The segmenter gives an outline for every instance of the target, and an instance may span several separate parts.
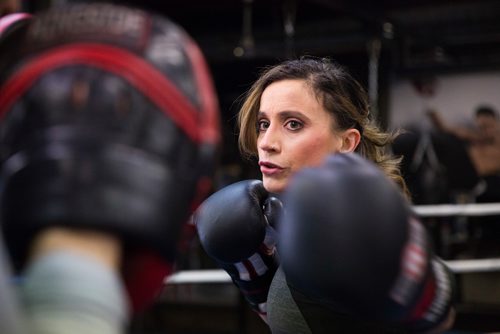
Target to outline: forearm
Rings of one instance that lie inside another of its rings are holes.
[[[39,238],[34,248],[35,255],[25,271],[24,278],[20,293],[30,333],[41,334],[67,334],[70,327],[71,333],[78,334],[90,333],[101,334],[119,334],[123,333],[128,320],[128,310],[127,299],[117,267],[117,257],[116,252],[112,251],[115,247],[114,242],[105,236],[96,234],[65,232],[57,231]]]
[[[449,127],[447,131],[449,133],[461,139],[466,142],[471,143],[478,142],[483,140],[483,135],[480,133],[476,131],[469,129],[461,127]]]
[[[472,142],[476,141],[481,140],[482,134],[478,133],[478,132],[468,128],[460,126],[455,126],[451,125],[444,121],[444,120],[438,112],[430,110],[427,114],[435,128],[442,132],[450,134],[467,142]]]

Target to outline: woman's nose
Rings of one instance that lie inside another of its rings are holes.
[[[261,133],[260,134],[258,140],[258,147],[263,150],[266,151],[279,151],[280,147],[279,140],[279,136],[277,132],[271,127],[269,127],[265,132]]]

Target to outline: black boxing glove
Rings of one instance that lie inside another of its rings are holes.
[[[249,180],[235,183],[224,188],[211,195],[200,207],[195,214],[194,219],[202,246],[209,256],[222,268],[227,271],[253,309],[262,315],[266,315],[266,302],[270,284],[278,265],[278,260],[275,248],[275,230],[269,225],[270,221],[276,221],[282,210],[281,201],[269,195],[260,180]]]
[[[284,195],[284,204],[287,210],[281,221],[278,247],[284,272],[290,285],[312,299],[324,304],[334,312],[391,326],[402,327],[417,332],[435,328],[445,321],[451,309],[452,297],[452,277],[444,264],[434,257],[429,239],[423,226],[412,213],[410,207],[397,188],[375,165],[353,153],[331,155],[322,166],[303,170],[295,175]]]
[[[142,309],[162,287],[165,276],[171,272],[175,260],[180,231],[195,207],[200,203],[211,188],[211,176],[215,160],[219,135],[217,101],[208,69],[199,48],[183,29],[166,18],[140,9],[104,3],[82,3],[52,8],[36,15],[18,35],[8,57],[3,52],[0,75],[0,210],[2,227],[10,256],[17,270],[23,270],[33,239],[44,229],[54,227],[101,231],[117,238],[124,247],[123,275],[135,310]]]

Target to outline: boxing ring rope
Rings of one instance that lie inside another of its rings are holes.
[[[211,269],[209,270],[189,270],[177,272],[170,276],[165,279],[165,284],[186,284],[209,283],[231,283],[232,281],[230,277],[224,270],[220,269]]]
[[[189,270],[177,272],[165,279],[165,284],[201,284],[214,283],[219,284],[230,283],[232,282],[230,277],[224,270],[218,269],[211,269],[209,270]],[[444,261],[455,274],[477,273],[484,272],[495,272],[500,271],[500,258],[493,258],[492,259],[458,260]]]
[[[462,216],[477,216],[500,215],[500,203],[482,203],[478,204],[450,204],[428,205],[421,205],[413,206],[415,213],[422,218],[437,217]],[[189,284],[212,283],[224,284],[232,282],[230,277],[224,270],[218,269],[212,269],[208,270],[192,270],[180,271],[166,278],[164,283],[169,285],[176,284]],[[456,260],[444,261],[455,274],[477,273],[484,272],[496,272],[500,271],[500,258],[484,259]]]
[[[425,205],[413,206],[413,208],[418,215],[423,218],[428,217],[460,216],[479,216],[496,215],[500,215],[500,203],[482,203],[478,204],[452,204],[430,205]]]

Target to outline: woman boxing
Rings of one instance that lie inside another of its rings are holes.
[[[370,118],[366,93],[358,82],[341,67],[326,59],[305,58],[284,62],[265,71],[249,90],[239,115],[239,143],[242,154],[258,157],[262,180],[241,181],[220,190],[205,201],[198,211],[195,219],[202,245],[208,254],[229,273],[254,310],[268,323],[273,333],[368,332],[413,332],[440,331],[450,326],[452,319],[450,276],[443,264],[433,256],[424,228],[412,214],[405,197],[407,190],[398,168],[399,160],[388,154],[386,148],[395,136],[380,130]]]

